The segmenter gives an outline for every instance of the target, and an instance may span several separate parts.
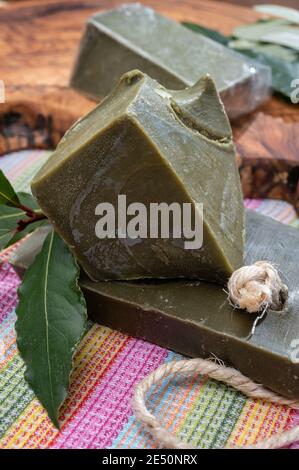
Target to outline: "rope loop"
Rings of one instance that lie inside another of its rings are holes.
[[[238,371],[234,369],[215,362],[211,360],[197,358],[178,361],[174,361],[162,365],[146,377],[137,385],[133,399],[133,407],[137,420],[141,422],[162,447],[172,449],[195,449],[192,445],[182,441],[165,428],[160,422],[147,408],[146,403],[147,395],[153,385],[157,384],[170,375],[181,375],[185,377],[191,376],[195,374],[201,374],[229,385],[251,398],[263,400],[275,404],[288,406],[293,409],[299,410],[299,401],[285,398],[265,388],[249,379]],[[241,447],[249,449],[270,449],[279,448],[290,444],[299,439],[299,425],[291,429],[283,432],[252,445]]]

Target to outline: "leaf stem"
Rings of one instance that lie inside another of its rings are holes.
[[[18,204],[17,207],[24,211],[28,217],[33,217],[35,213],[32,209],[22,204]]]
[[[24,219],[19,220],[17,226],[18,224],[17,232],[21,232],[22,231],[29,225],[39,220],[45,219],[47,218],[45,214],[40,210],[38,210],[34,211],[28,208],[26,209],[28,210],[23,209],[26,213],[26,214],[29,218],[24,220]],[[26,205],[22,207],[26,208]]]

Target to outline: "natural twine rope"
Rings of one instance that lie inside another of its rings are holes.
[[[185,376],[199,373],[232,386],[243,393],[248,397],[262,399],[269,402],[281,405],[286,405],[294,409],[299,409],[299,401],[287,399],[255,383],[235,369],[204,359],[192,359],[164,364],[144,379],[137,385],[133,401],[133,405],[137,419],[145,425],[154,438],[165,448],[192,449],[191,445],[183,442],[164,428],[155,416],[148,411],[145,402],[147,393],[152,386],[171,374],[181,374]],[[244,266],[233,273],[228,283],[228,294],[229,300],[235,308],[245,309],[249,312],[262,312],[261,316],[257,317],[252,330],[253,335],[258,320],[263,317],[268,308],[278,311],[282,310],[286,301],[288,290],[281,280],[277,270],[272,264],[266,261],[259,261],[250,266]],[[275,435],[260,442],[243,448],[251,448],[266,449],[283,447],[299,439],[299,426],[278,435]]]
[[[169,432],[147,408],[145,403],[147,394],[151,387],[170,375],[180,374],[186,377],[195,374],[201,374],[225,383],[240,391],[249,397],[262,400],[280,405],[286,405],[294,409],[299,409],[299,401],[291,400],[283,397],[255,383],[234,369],[211,361],[206,359],[188,359],[190,360],[175,361],[162,365],[144,379],[137,385],[133,399],[133,406],[136,417],[147,429],[150,433],[159,443],[162,447],[170,449],[195,449],[192,445],[184,442]],[[299,439],[299,425],[292,429],[288,430],[259,442],[257,444],[241,447],[249,449],[270,449],[279,448],[290,444]]]
[[[246,310],[249,312],[257,312],[269,308],[273,310],[281,310],[287,296],[288,289],[282,281],[276,268],[270,263],[266,261],[258,261],[252,265],[242,267],[234,272],[230,278],[228,284],[228,291],[229,299],[235,307]]]

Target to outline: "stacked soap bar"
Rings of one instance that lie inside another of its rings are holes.
[[[190,280],[121,282],[92,282],[82,274],[80,285],[84,292],[90,318],[101,324],[147,340],[189,356],[200,357],[210,357],[214,355],[252,379],[282,394],[295,399],[299,399],[299,353],[298,349],[299,327],[299,288],[298,284],[299,272],[299,230],[283,225],[267,217],[248,211],[246,227],[247,238],[245,263],[249,264],[260,259],[266,259],[281,267],[283,279],[289,286],[289,300],[286,310],[281,314],[269,311],[263,321],[258,324],[254,335],[250,335],[257,315],[234,309],[227,301],[227,296],[222,287],[215,284]],[[46,235],[45,229],[39,229],[17,249],[13,256],[12,263],[21,275],[32,262],[36,253],[41,247]]]
[[[189,89],[172,93],[140,71],[132,71],[124,75],[109,96],[89,114],[76,123],[64,137],[51,157],[32,181],[32,190],[42,209],[74,253],[80,264],[92,280],[156,278],[193,278],[225,283],[230,274],[243,263],[244,214],[241,190],[230,126],[213,81],[207,75]],[[118,213],[120,195],[126,198],[126,207],[134,203],[142,204],[150,215],[152,204],[178,204],[180,208],[189,203],[192,221],[200,216],[197,203],[203,204],[203,246],[186,248],[186,237],[182,235],[165,237],[161,235],[162,217],[158,219],[157,238],[152,237],[149,230],[143,235],[133,238],[126,232],[127,227],[123,227],[123,233],[116,232],[104,238],[99,238],[95,229],[99,220],[98,205],[106,202]]]
[[[120,75],[134,68],[138,68],[157,80],[168,89],[181,89],[194,84],[202,75],[209,73],[215,82],[230,118],[243,114],[255,108],[268,97],[271,80],[269,68],[246,61],[242,56],[207,38],[191,31],[178,23],[160,15],[150,8],[137,4],[122,5],[119,9],[101,14],[97,14],[89,19],[71,81],[71,86],[96,99],[102,99],[115,85]]]

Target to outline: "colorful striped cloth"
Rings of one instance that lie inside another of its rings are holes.
[[[19,280],[7,261],[8,253],[2,253],[2,263],[0,269],[0,448],[155,448],[159,447],[136,421],[132,413],[130,402],[135,384],[165,361],[178,360],[181,356],[162,348],[98,325],[91,325],[76,354],[69,395],[60,412],[61,430],[55,429],[24,379],[24,366],[16,347],[14,327]],[[202,377],[194,377],[182,383],[173,378],[168,379],[153,389],[148,405],[167,427],[183,439],[201,448],[222,447],[228,444],[247,445],[290,427],[299,422],[299,414],[284,407],[251,400],[227,386]],[[37,169],[47,159],[48,153],[39,151],[25,151],[0,158],[0,167],[19,190],[28,190],[28,182]],[[284,222],[299,226],[292,206],[282,202],[251,200],[246,202],[247,206]]]

